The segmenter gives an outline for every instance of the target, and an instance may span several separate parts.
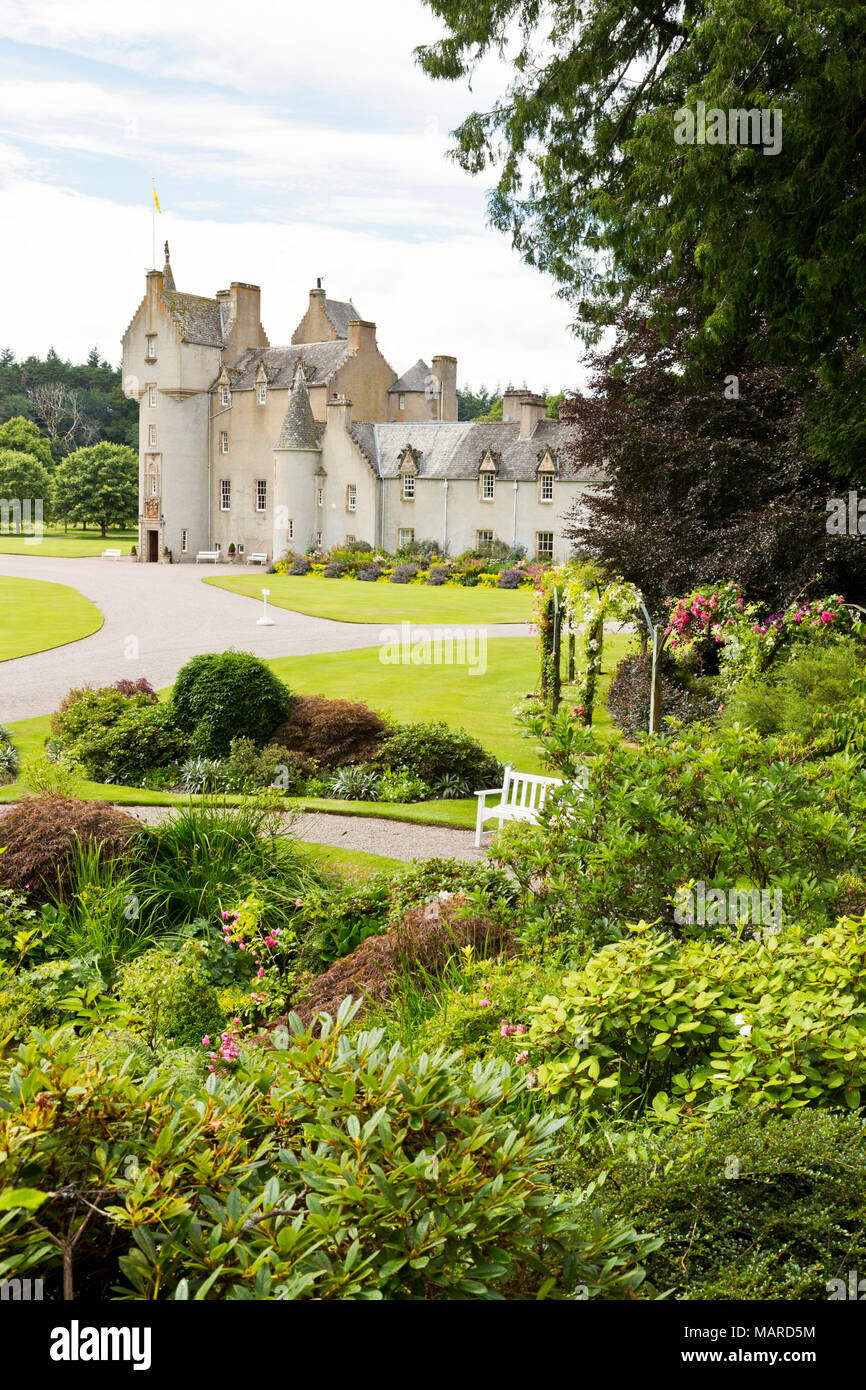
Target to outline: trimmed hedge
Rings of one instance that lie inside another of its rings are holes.
[[[252,654],[230,649],[226,652],[199,655],[193,658],[178,672],[170,706],[175,725],[189,735],[192,754],[207,757],[221,757],[229,754],[232,738],[251,738],[259,747],[265,743],[288,713],[291,705],[291,692],[274,674],[267,665]]]

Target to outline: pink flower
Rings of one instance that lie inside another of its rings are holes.
[[[202,1038],[202,1046],[210,1046],[210,1039],[209,1035],[204,1035]]]
[[[261,979],[264,978],[265,974],[264,968],[260,966],[257,972],[257,978]]]
[[[512,1030],[508,1024],[504,1020],[500,1026],[500,1037],[507,1038]]]
[[[516,1057],[516,1063],[526,1063],[528,1059],[528,1051],[525,1050],[518,1053]]]
[[[295,906],[299,907],[303,906],[303,897],[297,897],[295,901]]]
[[[221,915],[223,921],[227,921],[230,915],[229,912],[224,910]]]
[[[485,1008],[491,1006],[491,1001],[485,998],[479,1001],[480,1007]]]

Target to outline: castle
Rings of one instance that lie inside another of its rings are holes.
[[[122,340],[124,391],[140,403],[140,561],[192,560],[202,551],[280,558],[285,552],[326,549],[355,540],[392,552],[412,541],[435,541],[452,555],[499,540],[524,547],[529,557],[565,558],[569,548],[562,535],[563,517],[574,500],[600,479],[573,464],[565,447],[574,426],[545,418],[545,400],[524,389],[505,392],[502,422],[457,422],[456,358],[436,355],[429,366],[421,359],[399,378],[378,349],[375,324],[362,319],[352,303],[329,299],[319,281],[288,347],[272,347],[261,323],[259,286],[236,282],[210,298],[177,291],[166,242],[164,269],[147,272],[145,295]]]

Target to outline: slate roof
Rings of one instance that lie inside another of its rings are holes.
[[[301,344],[284,347],[255,348],[247,350],[234,366],[227,369],[233,391],[255,388],[258,366],[263,363],[268,379],[268,385],[278,389],[291,388],[298,364],[302,362],[306,370],[308,385],[312,386],[327,383],[350,355],[345,339],[331,342]]]
[[[224,343],[220,304],[219,300],[166,289],[162,297],[168,312],[178,328],[184,341],[221,348]]]
[[[475,479],[487,448],[501,454],[498,476],[502,481],[530,481],[535,479],[539,453],[547,446],[559,454],[560,478],[564,480],[590,482],[603,481],[601,470],[581,467],[565,455],[563,446],[576,438],[577,426],[547,419],[539,421],[530,439],[519,440],[519,423],[456,422],[352,424],[350,433],[357,447],[378,477],[398,477],[401,452],[409,444],[420,454],[419,478]]]
[[[417,363],[395,381],[389,389],[389,393],[424,392],[431,370],[429,366],[420,358]]]
[[[323,302],[324,312],[339,338],[343,339],[347,338],[348,325],[351,320],[360,320],[361,316],[350,302],[335,301],[325,298]]]
[[[280,449],[310,449],[318,447],[318,435],[310,404],[309,395],[303,371],[299,370],[292,389],[289,394],[287,408],[281,432],[275,448]]]

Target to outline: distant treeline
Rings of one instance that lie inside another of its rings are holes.
[[[20,416],[35,423],[48,440],[55,464],[76,449],[104,441],[127,445],[138,451],[138,405],[123,396],[120,371],[101,358],[94,347],[84,364],[75,364],[63,360],[51,347],[45,358],[30,356],[19,362],[10,348],[0,350],[0,426],[11,418]]]

